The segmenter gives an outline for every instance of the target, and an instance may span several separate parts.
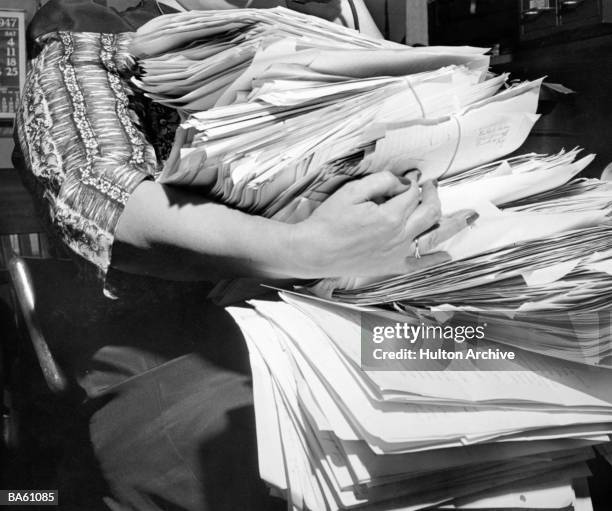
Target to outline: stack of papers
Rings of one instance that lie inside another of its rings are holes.
[[[592,158],[587,157],[575,162],[576,150],[552,156],[528,155],[489,165],[468,172],[465,179],[453,178],[441,182],[440,194],[443,208],[447,213],[463,208],[475,208],[481,216],[475,225],[439,247],[453,255],[454,261],[425,271],[386,279],[339,279],[322,281],[313,289],[317,294],[343,302],[362,305],[386,305],[406,314],[445,323],[488,321],[487,335],[490,340],[581,363],[612,367],[610,307],[612,300],[612,251],[609,240],[612,235],[612,184],[594,179],[572,179]]]
[[[339,84],[318,86],[318,101],[310,97],[306,103],[282,106],[257,101],[215,108],[190,117],[177,137],[176,146],[161,175],[161,182],[180,185],[208,186],[212,196],[223,202],[244,210],[294,223],[307,217],[318,204],[347,181],[384,169],[397,173],[417,167],[426,179],[450,175],[502,156],[521,145],[537,118],[535,114],[540,82],[528,82],[496,94],[506,79],[502,76],[479,82],[480,73],[453,66],[441,70],[413,75],[400,80],[388,78],[353,80]],[[343,87],[348,93],[340,97],[334,92]]]
[[[493,76],[488,73],[489,58],[484,49],[465,47],[411,48],[363,36],[353,31],[280,8],[271,10],[199,11],[160,17],[139,29],[130,46],[143,72],[133,82],[158,102],[177,108],[185,118],[159,180],[164,183],[186,186],[208,187],[209,194],[220,201],[244,210],[288,222],[297,222],[307,217],[318,204],[347,181],[384,169],[400,174],[417,167],[426,179],[450,176],[511,153],[522,144],[538,117],[536,112],[541,80],[506,86],[507,75]]]
[[[540,508],[565,509],[577,501],[571,482],[589,474],[585,461],[594,455],[591,446],[608,441],[612,426],[612,372],[518,352],[515,360],[494,361],[486,372],[458,366],[446,371],[404,366],[381,371],[362,371],[360,357],[363,311],[282,292],[282,302],[251,301],[252,308],[233,307],[228,309],[241,327],[249,346],[253,375],[261,476],[281,495],[287,499],[291,509],[341,509],[364,506],[368,509],[416,510],[438,506],[442,509]],[[370,310],[382,327],[405,317]]]
[[[453,63],[474,66],[488,64],[489,58],[483,55],[484,51],[472,48],[451,48],[441,47],[410,50],[411,58],[407,58],[407,47],[398,44],[364,36],[350,29],[279,7],[274,9],[250,9],[211,11],[190,11],[158,17],[138,29],[130,44],[130,51],[137,60],[141,70],[140,77],[135,82],[153,98],[185,112],[199,111],[215,104],[230,104],[250,89],[251,81],[258,78],[260,72],[272,66],[296,67],[289,74],[294,77],[298,71],[308,71],[301,79],[318,81],[324,74],[326,82],[338,78],[407,74],[439,68]],[[356,54],[363,55],[364,63],[354,61]]]
[[[536,121],[540,80],[509,85],[506,76],[490,75],[484,49],[439,47],[411,48],[369,38],[335,25],[280,8],[271,10],[195,11],[156,18],[136,32],[130,47],[142,71],[133,82],[155,101],[178,109],[184,120],[159,180],[169,184],[195,187],[224,204],[285,222],[300,222],[344,183],[384,169],[399,175],[418,169],[423,180],[438,179],[443,215],[474,208],[480,215],[476,223],[436,248],[451,254],[452,262],[408,275],[382,275],[369,279],[337,277],[281,294],[282,302],[251,301],[249,308],[230,307],[248,342],[252,365],[261,475],[277,494],[286,498],[291,509],[321,510],[360,507],[377,510],[458,509],[590,509],[584,481],[595,444],[608,457],[612,420],[612,329],[610,325],[612,290],[612,184],[576,177],[594,158],[575,149],[552,155],[529,154],[503,159],[520,147]],[[476,344],[456,345],[453,353],[472,353],[479,365],[468,358],[420,360],[392,357],[374,368],[364,363],[364,317],[382,328],[401,323],[426,327],[486,326],[486,337]]]
[[[398,48],[397,44],[363,37],[359,34],[338,25],[334,25],[282,8],[268,10],[248,9],[221,11],[190,11],[158,17],[139,28],[130,45],[130,51],[138,60],[142,73],[136,83],[152,97],[158,101],[186,112],[203,110],[213,105],[222,98],[224,103],[233,100],[240,89],[240,83],[234,83],[239,77],[241,83],[248,82],[248,76],[241,76],[247,71],[274,63],[278,52],[283,53],[287,47],[280,43],[284,40],[290,41],[288,48],[298,45],[305,48],[322,49],[332,48],[340,50]],[[312,60],[316,53],[303,53],[305,60]]]

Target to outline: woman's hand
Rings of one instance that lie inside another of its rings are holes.
[[[286,0],[287,7],[295,11],[325,19],[329,21],[334,21],[339,17],[342,11],[341,0]]]
[[[349,183],[340,189],[322,204],[308,219],[294,226],[293,244],[302,251],[301,260],[313,266],[307,273],[320,276],[367,277],[409,273],[449,261],[450,257],[446,253],[433,252],[439,243],[448,239],[472,223],[478,216],[472,211],[463,211],[442,219],[436,184],[430,181],[423,184],[421,192],[416,181],[398,178],[389,172],[380,172]]]

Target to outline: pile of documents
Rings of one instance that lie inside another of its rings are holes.
[[[507,86],[507,75],[493,76],[488,71],[489,60],[481,49],[440,47],[412,48],[368,38],[350,30],[282,9],[190,12],[157,18],[139,30],[131,45],[145,73],[135,82],[154,99],[180,109],[185,119],[159,179],[162,183],[203,188],[222,203],[285,222],[297,222],[307,218],[320,203],[346,182],[384,169],[399,174],[415,169],[421,170],[423,180],[438,178],[444,214],[471,207],[481,215],[476,225],[438,247],[452,255],[454,262],[426,272],[384,279],[372,281],[339,279],[323,281],[313,288],[316,294],[355,304],[386,304],[404,311],[428,316],[488,314],[498,318],[494,339],[575,361],[610,364],[609,331],[600,324],[610,293],[611,253],[605,243],[610,212],[610,186],[596,181],[584,182],[573,178],[591,162],[592,155],[578,159],[577,149],[549,156],[531,154],[491,163],[520,147],[538,118],[536,111],[541,80]],[[531,331],[528,341],[509,326]],[[577,329],[584,339],[576,343]]]
[[[454,256],[452,262],[422,272],[372,281],[343,279],[322,281],[315,288],[319,295],[334,298],[343,302],[363,305],[386,304],[398,311],[444,323],[488,321],[488,339],[579,363],[612,367],[612,249],[609,241],[612,234],[612,184],[594,179],[570,179],[590,161],[591,156],[574,163],[575,150],[550,157],[524,156],[470,171],[464,176],[442,181],[440,191],[442,207],[448,213],[461,208],[475,208],[481,215],[476,224],[439,247]]]
[[[367,38],[352,30],[283,8],[262,10],[248,9],[217,11],[190,11],[158,17],[139,28],[130,45],[130,53],[137,59],[141,72],[136,84],[156,100],[185,112],[197,112],[217,104],[230,104],[255,76],[253,72],[277,63],[277,57],[286,52],[295,54],[298,48],[311,51],[300,52],[300,59],[305,63],[321,59],[318,50],[394,49],[403,47],[392,42]],[[334,64],[323,59],[323,64]]]
[[[391,78],[354,80],[330,85],[321,84],[306,92],[286,79],[283,87],[295,87],[299,96],[306,96],[306,102],[286,106],[283,92],[267,99],[215,108],[192,116],[185,122],[177,140],[180,149],[174,151],[160,176],[162,182],[181,185],[208,186],[212,195],[226,204],[284,221],[295,222],[306,218],[318,204],[345,182],[382,169],[400,173],[418,166],[425,180],[449,176],[507,154],[521,145],[537,118],[535,114],[540,82],[530,82],[496,93],[506,80],[504,76],[479,81],[483,70],[473,71],[457,65],[439,70],[413,75],[400,80]],[[284,104],[270,107],[268,101],[277,101]]]
[[[191,12],[157,18],[140,29],[130,44],[143,72],[134,82],[154,100],[177,108],[186,118],[177,135],[173,151],[165,165],[160,180],[166,184],[208,186],[210,194],[222,202],[248,211],[293,223],[306,217],[322,200],[347,181],[382,169],[400,173],[417,167],[426,179],[449,176],[509,154],[520,146],[538,118],[536,111],[541,80],[506,87],[507,75],[493,76],[488,73],[489,58],[483,49],[438,47],[412,48],[365,37],[344,28],[280,8],[265,11],[259,10]]]
[[[252,308],[229,308],[242,330],[249,346],[253,376],[261,476],[281,495],[288,499],[290,509],[326,510],[365,506],[369,509],[417,510],[439,506],[443,509],[568,509],[571,505],[580,510],[571,484],[589,474],[585,461],[594,455],[591,446],[608,441],[612,426],[612,372],[576,364],[557,362],[547,357],[517,352],[517,359],[493,361],[486,372],[465,366],[423,368],[423,362],[379,371],[362,371],[360,344],[363,311],[341,305],[331,305],[313,299],[282,292],[282,302],[251,301]],[[380,326],[406,321],[404,315],[371,309]]]
[[[345,278],[327,279],[280,294],[280,302],[251,301],[249,308],[230,307],[249,344],[253,374],[261,475],[277,494],[287,499],[291,509],[340,509],[363,506],[376,510],[457,509],[590,509],[584,481],[595,444],[609,457],[612,422],[612,336],[610,303],[612,298],[612,183],[576,177],[594,158],[575,149],[551,155],[531,154],[507,157],[522,145],[535,122],[541,80],[509,84],[507,75],[490,75],[485,49],[440,47],[411,48],[369,38],[335,25],[280,8],[271,10],[197,11],[159,17],[137,31],[130,46],[142,72],[132,80],[154,100],[177,109],[184,119],[159,179],[163,183],[193,187],[232,207],[286,222],[300,222],[344,183],[385,169],[399,175],[419,169],[422,180],[438,179],[443,215],[471,208],[480,214],[478,222],[436,248],[451,254],[452,262],[408,275],[381,275],[376,279]],[[516,358],[489,359],[484,368],[465,361],[394,360],[383,368],[364,368],[364,315],[381,327],[399,323],[453,328],[459,325],[486,325],[486,338],[472,348],[479,353],[515,353]]]

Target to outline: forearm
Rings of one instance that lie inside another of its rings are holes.
[[[201,196],[151,182],[144,182],[136,190],[128,202],[117,227],[113,249],[112,266],[131,273],[147,274],[175,280],[204,280],[215,282],[224,278],[245,277],[268,279],[299,278],[310,278],[315,276],[315,264],[304,260],[299,242],[294,235],[295,226],[247,214],[210,201]]]

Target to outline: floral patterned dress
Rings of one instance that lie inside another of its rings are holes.
[[[178,120],[177,112],[151,102],[132,88],[129,81],[134,65],[127,51],[131,33],[112,34],[59,31],[43,35],[36,41],[42,50],[29,63],[26,84],[16,122],[17,134],[25,165],[22,169],[24,180],[43,207],[43,214],[65,246],[82,259],[94,265],[100,275],[104,276],[110,264],[115,228],[125,205],[134,189],[144,180],[153,179],[169,151]]]

